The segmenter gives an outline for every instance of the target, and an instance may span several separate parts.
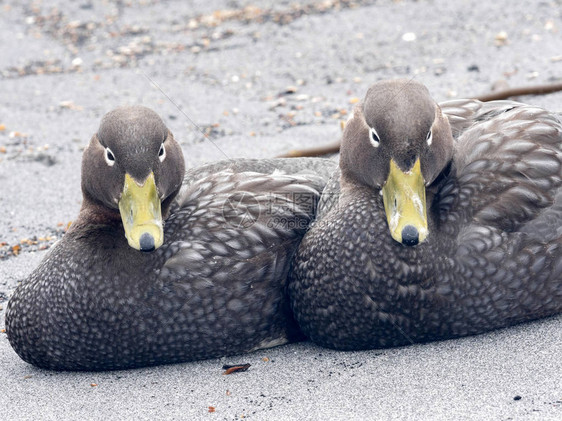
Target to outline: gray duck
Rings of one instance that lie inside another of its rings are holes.
[[[292,317],[286,295],[286,280],[291,258],[314,213],[321,190],[335,167],[333,162],[320,159],[229,160],[207,165],[185,172],[182,150],[160,117],[148,108],[135,106],[118,108],[104,116],[98,130],[83,153],[82,168],[83,203],[78,217],[61,240],[53,246],[38,267],[16,289],[7,306],[6,329],[10,344],[23,360],[40,367],[59,370],[98,370],[121,369],[226,356],[282,344],[302,336]]]
[[[423,85],[412,80],[395,80],[375,83],[354,111],[343,132],[339,170],[324,190],[316,219],[298,248],[289,281],[289,295],[296,319],[305,334],[318,344],[336,349],[353,350],[396,346],[481,333],[562,312],[562,124],[557,116],[540,108],[511,101],[456,100],[437,104]]]

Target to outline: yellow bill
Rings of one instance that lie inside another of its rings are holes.
[[[398,242],[409,246],[413,246],[424,241],[428,234],[428,229],[426,207],[425,185],[421,170],[420,162],[418,158],[411,170],[403,172],[393,160],[390,161],[390,171],[386,182],[382,189],[384,205],[391,236]]]
[[[130,246],[136,250],[145,251],[151,251],[161,246],[163,242],[163,225],[161,211],[161,203],[157,190],[153,173],[152,172],[140,186],[129,174],[125,174],[125,181],[123,190],[119,204],[119,208],[125,232],[126,237]]]

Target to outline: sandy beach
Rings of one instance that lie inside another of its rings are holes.
[[[49,372],[24,363],[13,351],[4,332],[4,313],[9,298],[20,280],[25,279],[76,216],[81,204],[80,177],[81,153],[106,112],[123,104],[143,104],[159,113],[182,146],[188,167],[228,157],[272,157],[294,148],[316,146],[339,139],[341,123],[375,80],[399,77],[412,78],[426,84],[437,101],[478,95],[489,91],[500,80],[512,87],[562,81],[562,2],[554,0],[533,3],[498,0],[493,2],[320,0],[294,1],[89,1],[50,0],[17,2],[10,0],[0,2],[0,194],[0,416],[4,420],[144,419],[211,420],[562,420],[562,315],[478,336],[399,348],[358,352],[336,352],[304,342],[233,357],[126,371],[91,373]],[[523,97],[519,100],[562,113],[562,92],[550,95]],[[248,371],[225,376],[221,366],[234,363],[251,363]]]

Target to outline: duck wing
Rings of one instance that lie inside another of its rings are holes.
[[[499,101],[498,107],[494,107],[494,102],[487,103],[478,110],[479,117],[459,135],[456,143],[451,182],[456,183],[459,193],[459,208],[470,210],[471,214],[466,216],[478,223],[496,227],[506,231],[515,231],[536,218],[544,209],[552,206],[562,184],[562,124],[555,115],[539,108],[508,101]]]
[[[504,100],[484,102],[474,99],[456,99],[439,103],[442,112],[447,116],[452,132],[454,139],[458,139],[470,127],[477,123],[490,120],[496,116],[516,107],[527,106],[525,104],[514,101]]]
[[[233,343],[248,337],[247,327],[263,334],[263,341],[257,348],[278,345],[290,340],[296,329],[284,332],[287,318],[291,318],[285,291],[289,263],[316,210],[316,205],[325,181],[322,177],[309,174],[305,175],[263,174],[252,172],[237,173],[227,169],[199,179],[189,185],[178,201],[179,209],[168,219],[166,227],[172,236],[165,252],[166,261],[160,270],[157,296],[166,296],[164,301],[177,308],[174,314],[206,319],[212,313],[216,323],[213,335],[225,339],[221,342],[233,348],[244,349],[244,344]]]
[[[223,160],[203,165],[187,171],[183,183],[184,187],[187,186],[200,179],[224,170],[229,170],[236,173],[247,172],[253,172],[263,174],[271,174],[276,171],[285,174],[316,174],[326,180],[329,179],[338,166],[336,162],[322,158],[287,158],[265,159],[242,159]]]

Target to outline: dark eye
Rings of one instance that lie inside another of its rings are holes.
[[[370,128],[369,132],[369,136],[371,144],[376,148],[378,147],[380,143],[380,139],[378,135],[378,134],[374,128]]]
[[[161,162],[165,159],[166,155],[166,152],[165,147],[163,142],[161,145],[158,153],[159,159]]]
[[[432,130],[430,129],[427,135],[426,140],[428,146],[431,146],[432,142]]]
[[[113,153],[109,147],[106,147],[105,150],[104,157],[106,162],[109,166],[113,166],[115,163],[115,158]]]

